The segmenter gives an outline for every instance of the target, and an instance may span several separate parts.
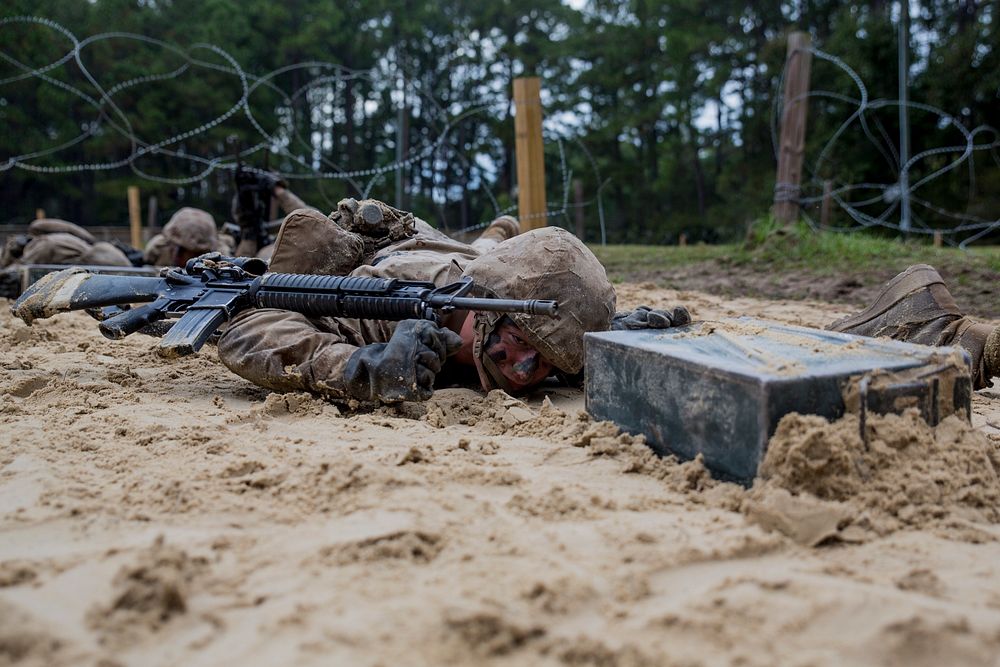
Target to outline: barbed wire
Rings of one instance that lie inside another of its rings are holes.
[[[53,61],[33,67],[0,49],[0,59],[21,71],[0,79],[0,87],[33,78],[63,90],[94,108],[97,117],[83,125],[80,134],[53,146],[0,159],[0,173],[14,169],[52,175],[128,169],[142,180],[179,187],[202,182],[215,171],[234,171],[242,160],[266,151],[285,157],[297,169],[277,172],[285,180],[310,180],[318,182],[323,198],[328,199],[321,182],[328,180],[346,181],[366,198],[387,175],[422,162],[448,147],[456,157],[470,164],[458,147],[447,143],[456,126],[479,115],[499,113],[510,101],[471,105],[449,114],[458,106],[453,100],[445,106],[419,88],[416,77],[402,76],[404,96],[419,99],[425,108],[435,110],[440,118],[427,121],[439,125],[435,135],[407,151],[401,158],[359,169],[346,170],[302,136],[290,110],[276,131],[268,132],[255,117],[250,99],[258,89],[266,89],[277,95],[285,109],[291,110],[297,101],[318,89],[339,91],[339,86],[353,80],[367,80],[375,89],[386,75],[378,69],[360,70],[325,61],[308,61],[286,65],[260,76],[246,71],[228,51],[211,43],[196,43],[187,48],[145,35],[120,31],[101,33],[79,40],[70,30],[49,18],[34,16],[0,17],[0,28],[15,25],[36,25],[54,31],[69,42],[68,50]],[[123,92],[139,86],[171,81],[195,69],[206,69],[236,77],[239,85],[239,98],[223,112],[196,127],[154,142],[138,137],[126,113],[114,99]],[[181,65],[162,73],[148,72],[103,88],[83,62],[82,53],[86,48],[104,40],[128,40],[164,49],[182,59]],[[256,144],[222,155],[204,155],[183,150],[183,142],[223,126],[240,113],[260,137]],[[102,162],[52,164],[47,160],[94,137],[105,127],[129,142],[129,154]],[[569,185],[573,174],[567,167],[563,139],[546,132],[546,149],[555,144],[559,157],[561,199],[546,213],[546,217],[566,217],[569,210]],[[150,173],[141,166],[143,158],[164,157],[196,165],[197,173],[178,177]],[[573,142],[584,151],[598,187],[595,197],[572,206],[589,206],[597,203],[602,242],[607,241],[601,192],[604,186],[592,155],[577,138]],[[281,75],[304,70],[309,73],[324,72],[289,93],[273,82]],[[50,75],[72,61],[91,88],[90,92]],[[516,206],[502,209],[486,178],[479,178],[480,189],[485,193],[497,217],[516,210]],[[294,141],[312,151],[313,163],[289,148]],[[467,233],[487,226],[493,218],[460,230]],[[215,55],[222,63],[197,57],[202,51]],[[432,160],[432,171],[437,172],[437,160]]]
[[[805,104],[809,98],[825,98],[851,105],[855,108],[837,127],[823,145],[814,161],[803,163],[810,178],[800,186],[784,183],[775,183],[775,201],[796,201],[806,222],[814,229],[846,233],[877,227],[899,232],[932,235],[939,234],[949,243],[965,250],[969,244],[1000,230],[1000,217],[994,220],[948,210],[913,193],[966,163],[969,170],[971,196],[975,182],[974,154],[979,151],[993,151],[994,159],[1000,164],[995,151],[1000,145],[1000,132],[987,124],[969,130],[953,115],[933,105],[893,99],[871,99],[864,81],[843,59],[811,46],[808,51],[817,58],[830,63],[845,73],[857,90],[857,97],[826,90],[810,90],[789,100],[789,104]],[[939,129],[953,128],[963,137],[964,143],[929,148],[916,153],[902,165],[895,146],[875,112],[882,109],[899,106],[937,116]],[[834,178],[823,178],[820,174],[833,153],[839,140],[856,122],[868,140],[879,152],[898,179],[888,182],[843,183]],[[892,219],[904,194],[910,203],[941,217],[959,223],[948,226],[933,226],[911,211],[911,217],[916,227],[904,228],[900,221]],[[852,226],[821,224],[808,214],[806,207],[823,202],[828,197],[856,224]],[[909,177],[917,165],[933,157],[958,153],[956,157],[910,184]],[[771,138],[776,160],[778,152],[778,119],[783,113],[783,100],[777,93],[772,105]],[[877,193],[860,200],[848,200],[849,194],[866,190]],[[828,193],[807,196],[802,194],[807,188],[823,192],[828,180],[832,186]],[[778,90],[782,89],[788,66],[787,62],[779,77]],[[992,142],[980,143],[976,137],[992,133]],[[881,206],[882,211],[866,212],[862,208]],[[881,140],[875,137],[871,129],[872,124],[881,136]]]

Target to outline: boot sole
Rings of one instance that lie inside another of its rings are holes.
[[[864,324],[883,314],[906,296],[920,289],[937,283],[944,284],[943,280],[936,270],[929,265],[922,264],[909,267],[890,281],[871,305],[864,310],[852,316],[841,319],[828,326],[828,330],[843,332]]]

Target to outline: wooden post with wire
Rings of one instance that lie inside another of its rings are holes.
[[[45,210],[41,208],[36,208],[35,214],[35,218],[38,219],[44,219],[46,216]]]
[[[143,248],[142,238],[142,234],[140,198],[139,187],[130,185],[127,189],[127,194],[130,225],[130,242],[133,247],[138,248]]]
[[[778,163],[774,195],[773,215],[779,223],[787,226],[797,222],[799,215],[798,197],[800,190],[805,143],[805,137],[811,64],[811,37],[805,32],[791,32],[787,44],[783,102],[780,132]]]
[[[542,132],[542,113],[540,95],[540,78],[534,77],[514,78],[513,89],[515,108],[515,146],[517,170],[519,219],[522,231],[544,227],[547,223],[547,210],[545,190],[544,155]]]

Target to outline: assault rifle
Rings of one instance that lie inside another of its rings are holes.
[[[254,258],[230,258],[213,252],[190,260],[184,269],[163,268],[159,277],[132,277],[96,274],[74,266],[36,281],[11,307],[11,312],[27,323],[71,310],[111,308],[110,316],[99,323],[100,332],[107,338],[118,339],[171,318],[177,318],[158,345],[159,355],[172,358],[197,352],[219,326],[243,310],[254,308],[277,308],[315,316],[333,316],[387,320],[425,319],[440,322],[440,316],[456,310],[518,313],[555,316],[559,305],[551,300],[512,300],[466,296],[474,286],[470,278],[439,287],[430,282],[364,277],[266,273],[266,261]]]
[[[270,215],[271,201],[276,179],[269,174],[257,172],[240,164],[236,169],[234,178],[237,190],[237,201],[236,216],[240,231],[238,241],[251,241],[255,243],[257,252],[274,241],[268,225]]]

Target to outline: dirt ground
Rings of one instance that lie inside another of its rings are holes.
[[[858,306],[872,302],[889,280],[912,263],[904,257],[881,265],[874,263],[863,269],[853,269],[847,273],[835,273],[818,269],[782,267],[779,272],[768,264],[740,263],[722,258],[686,263],[651,270],[647,267],[631,270],[624,267],[616,267],[615,275],[627,281],[650,281],[663,288],[679,290],[696,290],[719,296],[801,300],[807,299]],[[963,311],[981,318],[1000,319],[1000,287],[996,279],[996,272],[968,262],[961,253],[934,260],[934,266],[942,276]]]
[[[197,357],[168,362],[149,352],[154,340],[137,335],[119,343],[104,340],[91,319],[75,313],[25,327],[0,308],[0,665],[358,665],[523,664],[616,667],[664,665],[999,665],[1000,649],[1000,389],[976,393],[972,429],[953,419],[934,430],[899,419],[875,424],[863,452],[855,425],[790,420],[772,445],[769,479],[751,490],[710,480],[700,463],[655,459],[641,441],[580,416],[581,392],[556,387],[519,401],[497,392],[485,397],[463,388],[440,391],[430,403],[352,414],[310,396],[270,394],[229,373],[209,347]],[[626,283],[618,286],[621,305],[686,303],[698,319],[745,314],[818,327],[849,311],[827,303],[732,299]]]

